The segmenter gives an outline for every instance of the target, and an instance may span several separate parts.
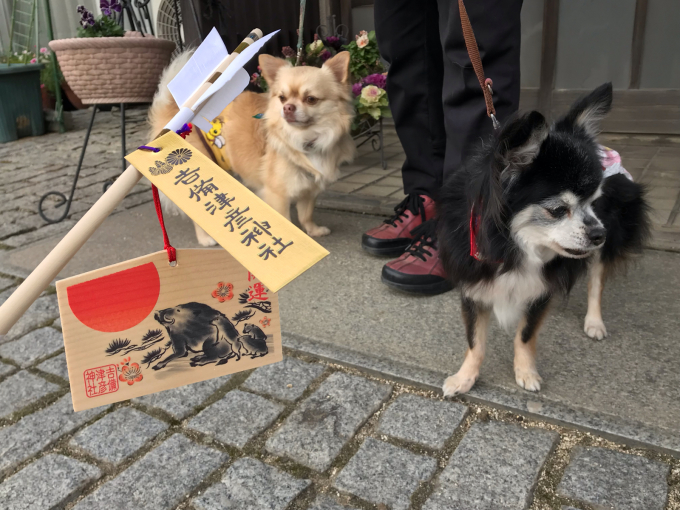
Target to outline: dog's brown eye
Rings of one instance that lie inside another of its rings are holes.
[[[561,206],[556,208],[548,209],[546,210],[550,213],[549,214],[555,218],[560,218],[564,216],[568,213],[569,209],[565,206]]]
[[[313,105],[317,103],[318,102],[318,98],[312,96],[308,96],[306,99],[306,101],[309,105]]]
[[[279,98],[282,103],[285,103],[286,99],[286,97],[282,95],[280,95]]]

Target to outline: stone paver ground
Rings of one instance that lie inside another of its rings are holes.
[[[0,510],[56,508],[240,509],[347,510],[427,509],[468,510],[648,509],[680,510],[680,451],[676,457],[462,400],[443,401],[438,394],[342,367],[287,349],[284,363],[77,413],[72,410],[63,350],[58,344],[60,326],[54,290],[48,290],[10,332],[0,347]],[[48,190],[68,191],[77,162],[89,112],[76,115],[77,131],[20,140],[0,147],[0,254],[67,230],[100,196],[103,182],[121,171],[118,112],[98,114],[69,219],[57,225],[46,225],[37,214],[37,200]],[[680,138],[605,135],[602,140],[622,153],[625,165],[637,179],[648,184],[655,217],[655,244],[680,249],[680,177],[676,163],[680,154]],[[366,145],[355,163],[342,168],[342,178],[322,197],[321,206],[385,214],[404,196],[398,169],[405,157],[392,128],[386,127],[385,146],[388,168],[383,171],[378,154]],[[128,148],[145,143],[145,109],[128,111]],[[152,200],[148,186],[140,184],[118,209],[122,210]],[[21,275],[0,273],[0,304],[15,289]]]
[[[84,509],[114,508],[211,510],[226,509],[261,510],[407,510],[478,510],[639,509],[680,510],[680,460],[665,454],[618,444],[597,436],[469,402],[444,400],[434,393],[339,366],[288,349],[283,363],[74,414],[60,350],[44,357],[26,358],[22,349],[9,351],[0,361],[16,371],[0,375],[0,409],[12,410],[0,418],[0,510],[67,508]],[[45,329],[58,330],[41,319],[16,342]]]

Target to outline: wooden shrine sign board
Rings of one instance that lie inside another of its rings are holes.
[[[276,292],[327,255],[328,251],[322,247],[221,168],[174,132],[169,132],[150,143],[149,147],[160,148],[160,152],[138,150],[127,156],[127,160],[155,185],[194,221],[200,225],[209,235],[261,280],[269,289]]]
[[[169,132],[149,144],[159,152],[138,150],[127,156],[128,161],[154,184],[225,249],[177,250],[177,265],[169,266],[167,253],[163,251],[56,282],[74,410],[78,411],[265,365],[282,360],[282,351],[277,291],[328,254],[326,250],[174,132]]]
[[[168,265],[167,253],[163,251],[56,282],[74,410],[79,411],[277,362],[282,359],[281,335],[277,294],[270,290],[223,249],[179,249],[177,253],[177,266]]]

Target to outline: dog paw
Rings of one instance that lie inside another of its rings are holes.
[[[320,237],[328,235],[332,232],[330,230],[328,227],[315,225],[314,226],[306,229],[308,235],[312,237]]]
[[[467,392],[472,388],[476,381],[477,377],[471,377],[466,374],[462,374],[458,373],[448,377],[445,381],[442,390],[444,396],[453,396]]]
[[[515,369],[515,373],[516,379],[517,384],[524,389],[530,391],[537,392],[541,389],[541,385],[542,379],[536,370]]]
[[[588,337],[597,340],[601,340],[607,336],[607,331],[603,321],[599,318],[585,317],[584,330]]]

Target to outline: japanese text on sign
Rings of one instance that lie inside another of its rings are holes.
[[[258,221],[247,214],[250,210],[249,205],[241,208],[237,205],[231,205],[237,199],[224,193],[217,193],[221,189],[212,182],[214,178],[202,179],[199,172],[201,167],[193,169],[189,168],[179,171],[174,177],[174,185],[183,185],[188,188],[189,198],[199,202],[203,199],[210,199],[205,201],[205,209],[206,213],[214,216],[217,210],[222,211],[228,207],[230,208],[223,213],[225,221],[223,227],[230,233],[238,232],[240,243],[248,247],[252,246],[258,250],[257,256],[265,260],[279,257],[289,246],[294,245],[294,241],[285,242],[281,237],[277,237],[272,233],[272,229],[268,221]]]

